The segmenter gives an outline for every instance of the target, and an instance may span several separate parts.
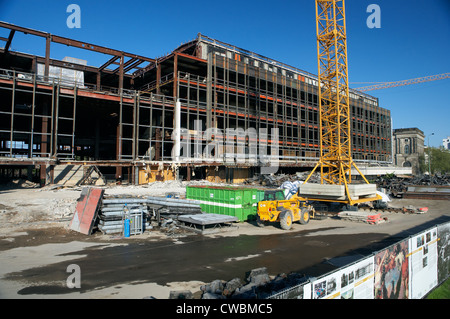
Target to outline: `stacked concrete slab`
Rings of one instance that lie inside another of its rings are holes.
[[[308,183],[306,184],[302,184],[299,189],[299,194],[304,197],[309,198],[314,198],[336,200],[346,200],[347,198],[345,189],[345,185],[318,184],[312,184]],[[376,197],[376,184],[352,184],[348,186],[350,195],[353,200],[359,199],[365,197]]]

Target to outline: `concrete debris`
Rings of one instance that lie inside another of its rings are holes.
[[[53,199],[55,200],[49,202],[48,207],[48,212],[53,214],[54,217],[59,219],[60,220],[70,220],[75,210],[76,204],[77,202],[71,199]]]
[[[262,267],[260,268],[259,268],[251,270],[247,278],[247,281],[253,283],[254,283],[259,286],[260,285],[262,285],[270,281],[270,278],[267,272],[267,268],[266,267]]]
[[[4,188],[11,188],[15,189],[18,188],[26,188],[24,189],[36,188],[40,187],[40,184],[39,183],[35,183],[31,181],[24,179],[15,179],[13,180],[12,180],[6,184],[4,184]]]
[[[428,175],[424,175],[415,177],[403,176],[398,176],[389,174],[382,176],[378,177],[375,181],[378,187],[386,189],[388,193],[395,197],[402,197],[408,190],[408,186],[426,185],[445,186],[450,186],[450,174],[440,175],[442,174]]]
[[[250,282],[240,288],[236,289],[235,293],[230,297],[233,299],[257,299],[258,297],[256,290],[258,286],[254,283]]]
[[[203,285],[200,289],[202,293],[202,299],[264,299],[271,295],[290,287],[297,285],[307,280],[306,276],[296,273],[292,273],[288,275],[284,274],[280,274],[271,279],[269,275],[266,267],[250,270],[244,284],[239,278],[235,278],[227,282],[220,280],[216,280],[209,284]]]
[[[220,280],[215,280],[209,284],[203,285],[200,288],[200,289],[203,293],[218,294],[222,294],[224,289],[224,283]]]
[[[170,180],[166,181],[163,182],[159,181],[158,181],[145,185],[146,184],[138,186],[150,189],[173,189],[182,188],[184,187],[183,182],[176,180]]]
[[[258,185],[270,187],[279,187],[286,182],[290,182],[305,181],[310,173],[309,171],[305,172],[298,172],[295,174],[281,174],[271,175],[257,174],[253,177],[246,180],[243,184],[252,185]],[[320,183],[320,174],[316,172],[312,176],[307,183]]]
[[[238,278],[234,278],[226,283],[223,291],[223,295],[227,297],[232,295],[235,291],[243,286],[242,281]]]

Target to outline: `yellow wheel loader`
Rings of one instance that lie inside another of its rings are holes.
[[[298,222],[301,224],[307,224],[312,216],[314,218],[314,210],[312,206],[308,205],[305,199],[295,195],[288,200],[284,199],[283,191],[277,191],[273,191],[273,194],[266,192],[264,200],[258,203],[257,218],[257,224],[262,227],[268,222],[279,222],[282,229],[289,230],[291,229],[294,222]]]

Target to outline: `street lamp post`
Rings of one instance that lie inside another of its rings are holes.
[[[431,133],[431,135],[428,135],[428,156],[429,172],[430,180],[430,184],[432,183],[431,172],[431,162],[430,145],[430,141],[429,143],[430,136],[433,136],[434,134],[435,133]]]

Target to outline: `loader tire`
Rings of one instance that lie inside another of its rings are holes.
[[[285,230],[289,230],[292,228],[293,222],[293,214],[290,210],[286,210],[280,213],[280,224],[281,228]]]
[[[310,219],[310,214],[308,210],[306,209],[301,209],[300,214],[300,221],[299,219],[300,224],[304,225],[309,223]]]

